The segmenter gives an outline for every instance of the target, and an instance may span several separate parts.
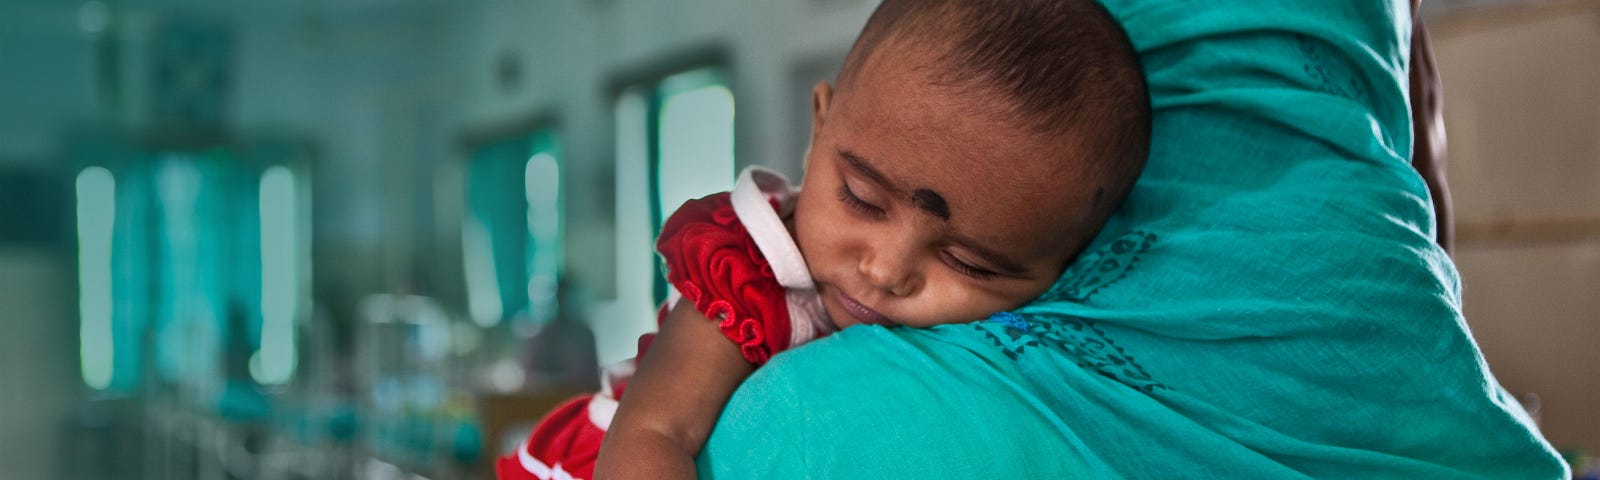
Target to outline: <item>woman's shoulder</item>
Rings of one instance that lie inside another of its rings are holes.
[[[953,325],[930,329],[888,328],[867,325],[852,327],[777,356],[745,381],[728,402],[698,461],[703,476],[718,478],[944,478],[983,477],[1052,478],[1101,475],[1093,460],[1075,455],[1059,429],[1059,419],[1041,405],[1043,400],[1024,388],[1020,373],[1001,357],[976,347],[972,325]]]

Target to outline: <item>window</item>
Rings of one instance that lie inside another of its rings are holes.
[[[561,151],[553,130],[547,128],[490,142],[473,149],[467,170],[467,214],[463,221],[463,264],[468,286],[468,306],[474,321],[482,327],[494,327],[507,319],[518,318],[532,326],[541,326],[556,316],[558,284],[562,273],[564,216],[561,176]]]
[[[226,260],[228,203],[220,168],[228,163],[229,155],[221,151],[205,152],[175,151],[158,154],[155,169],[157,290],[154,331],[156,370],[164,381],[189,385],[210,385],[222,378],[224,373],[218,363],[230,324],[227,310],[229,279],[222,267]],[[253,272],[257,262],[246,260],[241,267]]]
[[[105,167],[93,166],[81,170],[76,179],[79,287],[80,337],[80,366],[84,382],[93,389],[102,390],[111,387],[115,371],[114,360],[117,349],[113,338],[113,281],[112,270],[113,236],[116,213],[116,181],[114,175]]]
[[[95,390],[132,391],[141,385],[140,361],[148,355],[160,381],[208,389],[235,380],[271,385],[289,382],[298,368],[295,325],[305,309],[309,261],[305,184],[279,157],[233,147],[149,152],[109,143],[78,153],[82,167],[75,179],[80,325],[80,365],[84,383]]]
[[[664,270],[654,253],[654,240],[664,220],[685,201],[731,188],[735,175],[735,99],[721,68],[707,67],[685,70],[628,85],[622,89],[614,104],[617,172],[617,315],[625,319],[617,328],[597,329],[601,362],[631,356],[638,334],[655,330],[655,308],[666,296]]]
[[[655,226],[657,231],[668,216],[686,201],[731,188],[734,173],[734,100],[731,92],[712,71],[700,70],[674,75],[663,80],[659,89],[658,135],[657,156],[652,168],[653,178],[652,190],[656,193]]]
[[[119,393],[134,391],[144,376],[140,369],[145,354],[143,332],[148,328],[153,294],[150,270],[152,266],[150,176],[141,154],[117,142],[94,139],[72,143],[72,156],[79,169],[72,183],[77,254],[79,356],[81,377],[85,385],[96,391]]]
[[[258,334],[258,347],[249,359],[248,367],[252,377],[261,384],[281,384],[290,380],[297,363],[295,323],[300,304],[301,277],[300,230],[297,220],[298,195],[294,175],[285,166],[271,166],[259,176],[257,208],[259,219],[260,271],[260,305],[261,321]]]

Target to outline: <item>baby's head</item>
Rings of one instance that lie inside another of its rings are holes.
[[[813,126],[804,181],[794,222],[797,242],[819,286],[826,309],[839,327],[870,323],[922,326],[978,320],[995,312],[1015,308],[1046,291],[1121,202],[1142,170],[1149,149],[1150,109],[1143,76],[1125,32],[1094,0],[885,0],[855,42],[834,88],[823,82],[813,90]]]

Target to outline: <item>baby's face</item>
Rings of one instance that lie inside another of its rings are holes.
[[[836,93],[821,83],[814,93],[814,121],[805,177],[794,221],[797,242],[818,285],[827,312],[840,328],[861,324],[926,326],[980,320],[995,312],[1012,309],[1041,294],[1057,279],[1069,258],[1100,228],[1093,220],[1098,188],[1078,168],[1071,138],[1035,135],[982,99],[961,95],[924,83],[915,69],[881,65],[866,67]]]

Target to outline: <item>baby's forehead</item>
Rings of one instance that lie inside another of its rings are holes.
[[[960,112],[949,112],[947,116],[964,118],[928,118],[892,101],[872,105],[873,112],[858,119],[853,127],[842,133],[840,155],[864,157],[887,172],[905,180],[906,194],[912,194],[919,188],[928,188],[940,194],[948,204],[965,204],[1012,199],[1023,206],[1050,202],[1070,190],[1084,188],[1100,171],[1092,154],[1082,147],[1071,132],[1055,135],[1038,134],[996,115],[964,115]],[[900,100],[909,104],[916,100]]]
[[[970,156],[953,156],[940,159],[907,157],[888,165],[907,187],[898,192],[905,203],[934,217],[934,207],[941,208],[948,214],[942,219],[949,229],[998,249],[1049,257],[1063,244],[1076,241],[1082,230],[1091,226],[1096,217],[1095,199],[1102,195],[1105,187],[1094,183],[1093,177],[1074,171],[1072,155],[1042,153],[1034,158],[1022,159],[981,158]]]

